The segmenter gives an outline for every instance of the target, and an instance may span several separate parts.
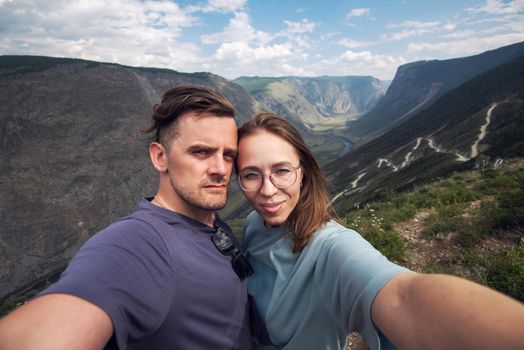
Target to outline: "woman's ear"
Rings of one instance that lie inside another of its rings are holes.
[[[163,145],[157,142],[152,142],[149,146],[149,152],[152,163],[155,169],[161,173],[167,171],[168,165],[167,155],[167,151]]]

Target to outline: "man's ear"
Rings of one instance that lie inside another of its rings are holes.
[[[152,163],[155,169],[161,173],[167,171],[168,165],[167,152],[164,146],[157,142],[152,142],[149,146],[149,152]]]

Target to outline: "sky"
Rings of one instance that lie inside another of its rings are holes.
[[[210,72],[232,79],[242,76],[319,76],[368,75],[385,80],[392,80],[399,65],[421,60],[454,58],[468,56],[518,42],[524,41],[524,0],[505,1],[501,0],[354,0],[208,0],[198,1],[176,0],[0,0],[0,55],[37,55],[78,58],[133,66],[167,68],[182,72]]]

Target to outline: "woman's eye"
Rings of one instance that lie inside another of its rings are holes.
[[[283,176],[288,175],[291,171],[291,169],[284,167],[283,167],[275,170],[274,173],[275,174],[278,176]]]
[[[260,176],[261,175],[255,172],[249,172],[251,173],[246,173],[241,176],[246,180],[257,180]]]

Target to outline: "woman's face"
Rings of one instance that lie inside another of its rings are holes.
[[[242,190],[244,195],[256,211],[262,216],[267,227],[281,226],[285,222],[297,204],[300,194],[300,186],[302,178],[299,157],[294,147],[282,138],[266,131],[260,131],[255,134],[242,138],[239,144],[237,162],[239,175],[252,183],[257,184],[257,173],[261,175],[259,188],[251,191]],[[294,179],[293,172],[296,172],[296,179],[293,184],[285,188],[280,188],[274,185],[286,186],[291,182],[285,182]],[[273,182],[269,179],[272,173]]]

